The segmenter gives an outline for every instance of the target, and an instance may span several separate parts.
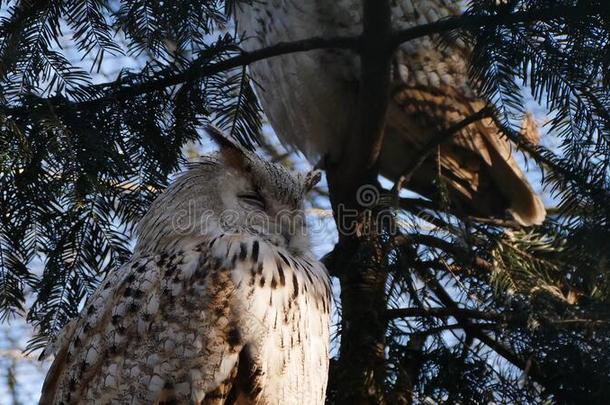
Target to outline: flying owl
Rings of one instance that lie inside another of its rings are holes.
[[[220,152],[202,159],[178,178],[152,205],[137,227],[138,239],[133,256],[123,267],[108,275],[88,301],[77,318],[71,321],[43,355],[56,354],[43,386],[40,404],[319,404],[324,403],[328,364],[330,288],[325,267],[313,257],[309,249],[303,214],[303,198],[319,179],[319,172],[295,176],[279,165],[268,162],[232,143],[213,130],[211,135],[220,145]]]
[[[335,159],[340,157],[357,105],[357,95],[360,72],[359,57],[352,52],[340,50],[316,50],[284,55],[255,62],[250,67],[250,73],[258,87],[257,92],[265,113],[282,142],[298,149],[313,163],[325,155]],[[488,103],[476,95],[468,80],[467,64],[471,50],[459,39],[447,38],[442,47],[436,43],[437,37],[424,37],[403,44],[394,56],[390,104],[387,114],[385,138],[379,158],[380,173],[389,179],[397,180],[423,152],[422,148],[438,133],[482,109]],[[509,143],[490,119],[484,119],[469,126],[440,146],[413,176],[408,187],[426,197],[435,196],[441,189],[446,190],[454,212],[467,215],[505,217],[507,213],[523,225],[541,224],[546,214],[542,201],[532,189],[514,157]],[[237,6],[235,14],[238,32],[244,33],[243,48],[249,51],[277,44],[315,37],[358,36],[362,30],[362,0],[261,0],[248,4],[242,3]],[[460,14],[459,2],[451,0],[392,0],[393,29],[404,29]],[[524,134],[532,139],[538,134],[535,128]]]

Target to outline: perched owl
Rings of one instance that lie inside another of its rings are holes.
[[[359,74],[359,57],[352,52],[336,50],[317,50],[284,55],[259,61],[250,66],[250,72],[258,86],[257,92],[264,110],[280,139],[303,152],[313,164],[322,156],[340,157],[356,109]],[[470,49],[458,39],[447,38],[443,46],[438,45],[434,37],[424,37],[403,44],[395,55],[393,63],[391,98],[387,115],[385,139],[379,158],[381,174],[396,181],[420,154],[431,137],[483,108],[487,101],[478,98],[468,81],[467,66]],[[489,118],[470,125],[441,146],[421,167],[408,186],[428,198],[439,192],[438,184],[445,184],[454,212],[470,215],[504,217],[508,213],[523,225],[540,224],[546,213],[542,202],[532,189],[513,156],[510,144],[500,136],[498,129]],[[243,48],[249,50],[312,37],[356,36],[362,32],[362,0],[258,0],[249,4],[242,2],[236,9],[237,30],[244,34]],[[436,21],[459,13],[459,2],[451,0],[391,0],[393,27],[398,30]]]
[[[108,276],[88,301],[78,317],[70,322],[44,355],[54,352],[55,358],[43,386],[41,404],[318,404],[324,403],[328,364],[330,291],[327,270],[310,254],[303,215],[303,197],[319,179],[319,173],[294,176],[279,165],[267,162],[231,143],[213,130],[212,135],[220,145],[220,153],[203,159],[178,178],[153,204],[138,226],[138,241],[132,258],[128,263]]]

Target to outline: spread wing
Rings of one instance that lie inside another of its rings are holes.
[[[425,37],[403,44],[396,55],[395,63],[392,100],[388,117],[388,130],[381,158],[381,170],[386,176],[396,179],[408,167],[407,163],[423,152],[421,148],[435,135],[482,109],[487,104],[476,96],[468,81],[467,68],[470,50],[459,39],[446,38],[442,47],[435,41],[439,38]],[[516,160],[510,144],[489,118],[470,125],[441,146],[414,176],[410,187],[426,196],[439,192],[432,180],[440,176],[451,198],[455,210],[466,214],[488,216],[503,216],[505,211],[510,212],[516,220],[525,225],[542,223],[546,213],[543,204],[531,187]],[[459,4],[442,0],[401,0],[402,7],[395,7],[393,18],[399,28],[405,28],[459,14]],[[529,127],[529,132],[536,132],[535,128]]]
[[[348,51],[329,50],[290,54],[257,62],[249,68],[259,87],[257,92],[266,114],[281,141],[302,151],[314,165],[321,156],[342,154],[345,137],[351,131],[352,115],[356,107],[359,64],[358,56]],[[444,47],[436,43],[436,38],[425,37],[404,43],[396,55],[393,72],[393,97],[389,112],[385,142],[380,158],[381,173],[393,180],[398,179],[414,157],[418,158],[430,137],[467,117],[485,105],[484,100],[477,98],[468,82],[467,71],[470,49],[457,40],[448,39]],[[440,163],[436,154],[424,164],[407,186],[427,197],[435,196],[439,191],[434,182],[439,173],[454,210],[462,214],[503,217],[508,210],[523,225],[539,224],[545,217],[544,205],[529,184],[516,161],[510,145],[490,122],[481,122],[470,126],[440,148]],[[250,7],[242,6],[238,18],[240,29],[247,31],[249,38],[244,45],[249,50],[310,37],[313,33],[326,37],[356,35],[361,31],[362,3],[358,0],[325,1],[313,0],[301,2],[282,0],[257,2]],[[459,2],[451,0],[398,0],[392,2],[393,23],[396,29],[408,28],[460,13]]]
[[[205,251],[200,244],[157,255],[141,255],[132,259],[127,265],[109,275],[89,301],[78,318],[71,322],[57,340],[54,361],[44,383],[40,404],[75,403],[157,403],[170,401],[202,403],[223,403],[237,374],[237,366],[242,344],[236,324],[229,320],[236,319],[234,306],[229,304],[236,287],[225,264]]]

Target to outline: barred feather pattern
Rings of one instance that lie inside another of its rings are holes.
[[[289,204],[300,207],[302,177],[290,177],[285,170],[235,148],[223,157],[206,160],[183,175],[155,202],[140,224],[140,240],[130,261],[107,277],[86,304],[78,318],[70,322],[45,355],[56,354],[44,384],[40,404],[126,403],[135,404],[303,404],[324,404],[328,364],[330,290],[327,272],[300,241],[258,234],[237,224],[223,227],[212,212],[208,228],[184,230],[169,226],[170,212],[198,198],[194,205],[221,210],[222,198],[215,194],[248,188],[255,182],[267,200],[267,211]],[[201,212],[190,211],[189,215],[200,216]]]
[[[264,110],[277,134],[284,143],[301,151],[314,163],[322,156],[339,157],[355,111],[360,67],[357,55],[343,50],[317,50],[286,55],[256,62],[250,67],[252,76],[260,86],[257,92]],[[392,99],[389,107],[385,140],[379,160],[382,174],[395,180],[419,157],[432,137],[486,106],[487,101],[477,97],[468,77],[469,47],[460,38],[444,37],[433,36],[419,38],[402,45],[396,54],[393,63]],[[545,210],[541,200],[532,189],[516,161],[511,146],[491,120],[483,120],[464,129],[442,145],[419,169],[408,186],[427,197],[435,196],[440,190],[432,180],[439,176],[448,189],[453,207],[458,213],[503,217],[509,213],[524,225],[540,224],[545,216]],[[239,31],[245,33],[244,47],[249,50],[315,36],[328,37],[359,35],[362,25],[362,3],[355,0],[322,1],[264,0],[237,7],[236,17]],[[404,29],[460,14],[458,2],[444,0],[392,0],[392,16],[394,29]]]

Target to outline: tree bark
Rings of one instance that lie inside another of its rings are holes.
[[[385,404],[384,391],[386,374],[385,355],[385,338],[387,322],[385,312],[387,306],[385,290],[387,276],[386,255],[381,245],[379,225],[371,213],[376,211],[378,201],[363,201],[363,185],[370,191],[379,190],[377,160],[383,139],[386,112],[390,96],[390,73],[393,48],[391,44],[391,9],[389,0],[363,0],[363,29],[360,52],[361,72],[357,110],[353,112],[353,124],[342,154],[337,161],[329,161],[326,168],[331,201],[339,234],[339,242],[335,250],[338,258],[332,271],[340,278],[341,287],[342,322],[340,356],[334,375],[336,379],[330,384],[336,387],[335,403],[354,405]]]
[[[384,391],[386,374],[385,353],[385,339],[387,324],[384,314],[387,307],[387,299],[385,291],[387,277],[384,251],[377,241],[364,241],[359,244],[357,251],[343,264],[340,274],[342,315],[340,356],[337,365],[338,369],[336,374],[337,384],[336,403],[353,405],[386,404]]]

